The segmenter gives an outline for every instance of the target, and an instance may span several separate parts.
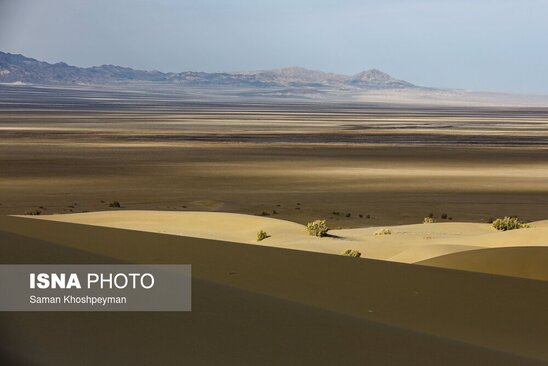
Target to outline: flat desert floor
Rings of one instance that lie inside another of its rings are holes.
[[[113,201],[121,202],[122,209],[141,210],[217,211],[271,216],[301,223],[318,218],[328,219],[332,227],[346,228],[419,223],[431,213],[439,221],[444,213],[449,221],[486,222],[495,217],[515,215],[529,222],[548,218],[548,109],[536,108],[409,106],[382,104],[350,104],[284,100],[259,101],[243,104],[236,101],[204,102],[196,92],[113,91],[78,88],[71,90],[22,86],[0,86],[0,214],[19,214],[39,211],[44,214],[106,210]]]

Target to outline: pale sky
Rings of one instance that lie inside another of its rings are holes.
[[[419,85],[477,90],[548,94],[548,0],[385,0],[381,1],[357,0],[342,1],[324,0],[178,0],[0,0],[0,50],[52,62],[62,61],[79,66],[114,64],[142,69],[168,71],[232,71],[265,69],[294,66],[352,75],[365,69],[378,68],[394,76]]]

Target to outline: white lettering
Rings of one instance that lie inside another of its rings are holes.
[[[81,285],[77,274],[73,273],[69,274],[68,281],[65,273],[58,274],[56,273],[49,274],[47,273],[41,273],[37,274],[33,273],[30,273],[29,284],[31,289],[39,288],[40,289],[50,289],[48,288],[57,289],[67,289],[76,288],[80,289]]]

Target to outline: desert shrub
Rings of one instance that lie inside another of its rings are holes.
[[[448,214],[446,213],[442,213],[441,218],[443,219],[447,219],[448,218]]]
[[[271,237],[263,230],[259,230],[261,231],[257,232],[256,240],[259,241],[261,241],[269,237]]]
[[[359,251],[351,249],[347,249],[342,253],[341,254],[345,256],[356,257],[361,257],[361,253]]]
[[[42,212],[39,210],[33,210],[25,212],[25,215],[40,215]]]
[[[267,211],[262,211],[260,215],[263,216],[270,216],[270,213],[266,212]]]
[[[376,231],[375,231],[374,235],[391,235],[392,233],[390,229],[382,228],[384,229],[380,229]]]
[[[325,220],[316,220],[307,224],[307,229],[309,234],[312,235],[319,237],[325,237],[329,229]]]
[[[114,201],[110,203],[109,206],[109,207],[116,208],[120,208],[121,206],[120,202],[118,201]]]
[[[423,224],[425,224],[434,223],[434,219],[431,217],[425,217],[423,220]]]
[[[498,218],[494,220],[492,224],[494,228],[501,231],[514,230],[514,229],[529,228],[529,225],[520,221],[517,217],[509,217],[507,216],[503,218]]]
[[[434,218],[434,213],[431,213],[427,216],[430,218]]]
[[[348,218],[351,217],[351,213],[347,213],[345,216]]]

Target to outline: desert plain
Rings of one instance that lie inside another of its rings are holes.
[[[105,348],[115,355],[107,364],[277,365],[282,364],[373,365],[539,365],[548,363],[548,269],[548,107],[404,104],[281,98],[221,98],[195,90],[63,88],[2,85],[0,91],[0,257],[4,263],[189,263],[193,265],[193,311],[189,313],[127,314],[81,314],[25,313],[0,314],[2,354],[12,364],[39,365],[99,364]],[[489,222],[503,216],[517,216],[531,227],[499,232]],[[305,223],[317,219],[327,219],[330,236],[318,239],[307,234]],[[359,249],[362,258],[340,256],[345,249]],[[263,229],[271,236],[257,243],[256,232]],[[391,230],[391,235],[374,235],[380,228]],[[424,217],[432,217],[433,223],[422,224]],[[68,344],[69,352],[60,352]]]
[[[0,168],[0,213],[21,214],[38,210],[43,214],[109,210],[109,204],[117,200],[125,210],[215,211],[265,215],[302,223],[318,218],[327,218],[332,226],[344,228],[419,223],[431,213],[440,220],[442,213],[458,222],[486,222],[495,217],[514,215],[528,221],[546,220],[548,181],[548,109],[527,107],[455,107],[312,101],[247,99],[221,100],[190,92],[167,92],[115,90],[37,88],[25,86],[0,86]]]

